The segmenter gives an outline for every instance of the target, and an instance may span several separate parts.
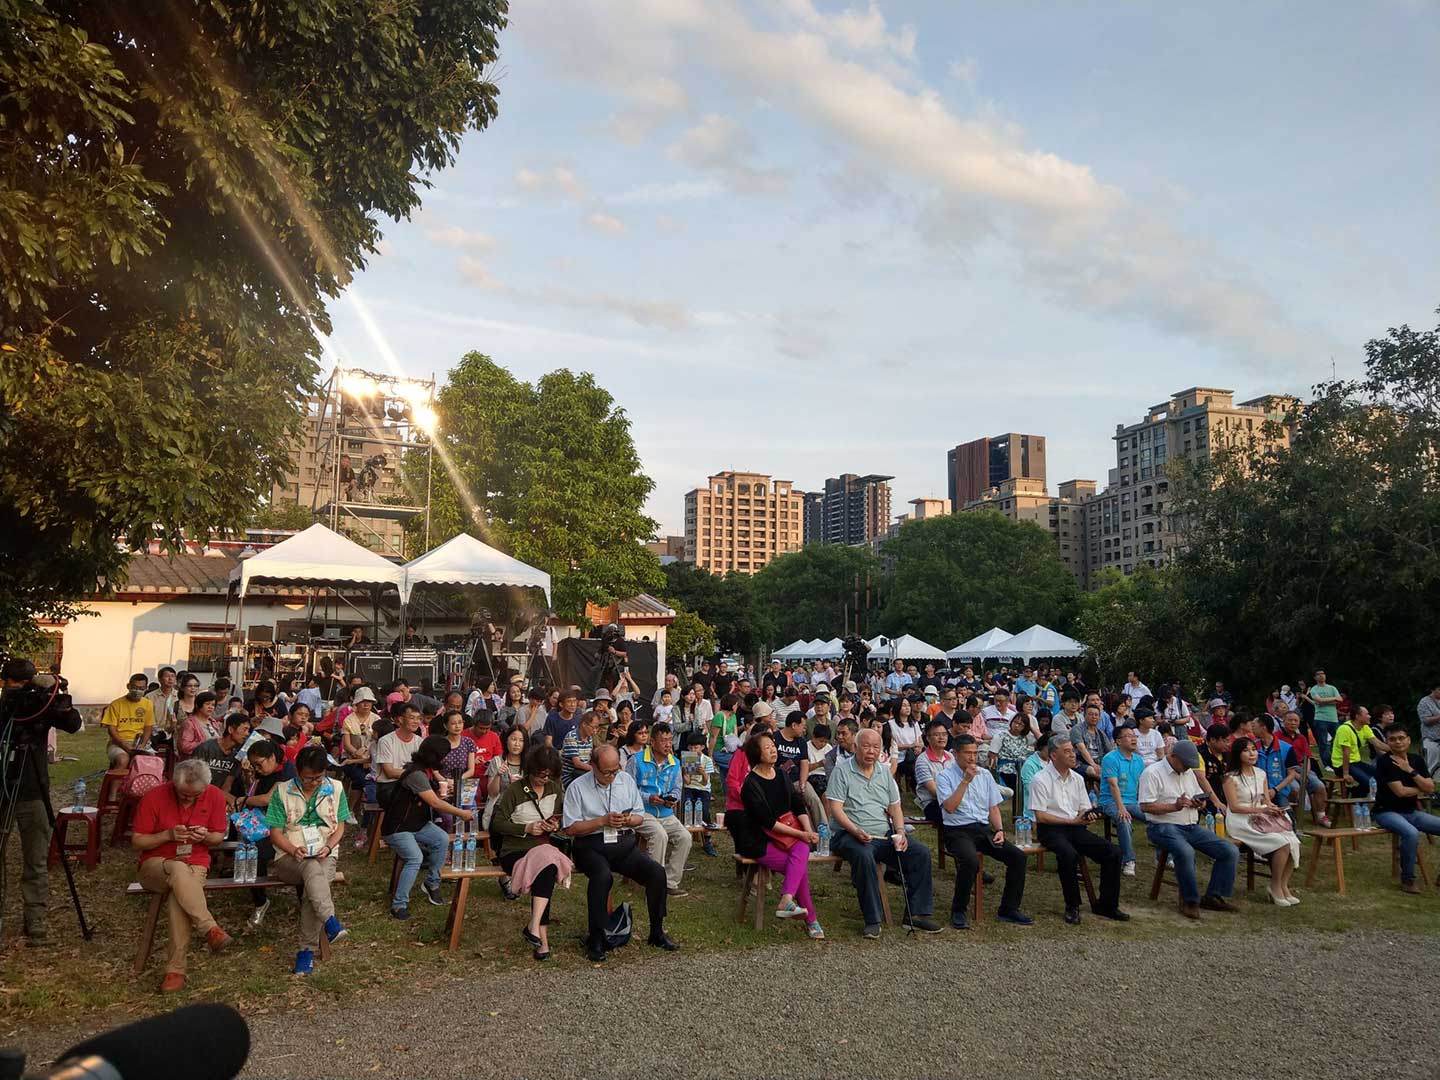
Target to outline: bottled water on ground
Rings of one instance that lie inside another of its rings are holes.
[[[85,807],[86,803],[86,782],[82,779],[78,779],[74,785],[74,801],[72,809],[79,811]]]

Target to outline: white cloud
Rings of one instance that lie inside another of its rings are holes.
[[[585,218],[585,224],[598,231],[614,234],[624,233],[626,226],[622,221],[612,215],[596,211],[588,214]]]
[[[678,219],[670,215],[661,213],[655,216],[655,225],[662,231],[670,233],[678,233],[684,230],[684,223]]]
[[[538,302],[573,308],[607,311],[622,315],[642,326],[673,331],[688,329],[693,323],[693,317],[685,307],[677,302],[631,297],[602,292],[582,292],[552,287],[548,287],[532,293],[533,298]]]
[[[672,158],[695,168],[717,173],[731,189],[748,194],[774,194],[782,192],[788,187],[788,178],[782,170],[755,166],[750,160],[755,150],[753,138],[733,120],[716,114],[708,114],[686,132],[668,149]]]
[[[693,181],[653,182],[645,183],[606,199],[610,203],[619,205],[630,204],[662,204],[706,200],[721,194],[725,190],[720,183],[710,180]]]
[[[516,17],[517,31],[568,76],[602,86],[627,103],[640,95],[633,72],[704,87],[719,78],[733,103],[761,101],[807,126],[831,154],[918,190],[910,202],[931,208],[918,219],[935,244],[972,244],[982,237],[1012,253],[1019,277],[1060,303],[1094,314],[1139,319],[1154,327],[1244,355],[1283,361],[1313,351],[1317,333],[1295,325],[1283,307],[1245,272],[1165,220],[1152,219],[1119,188],[1098,178],[1089,165],[1031,145],[1021,128],[986,112],[961,116],[908,62],[916,47],[913,31],[891,32],[875,5],[827,15],[808,0],[786,0],[781,8],[761,7],[755,19],[733,0],[631,0],[624,4],[578,0],[537,18],[533,7]],[[771,184],[778,178],[752,165],[749,135],[728,118],[711,114],[699,120],[672,145],[672,156],[713,173],[733,188]],[[956,78],[979,72],[961,60]],[[778,13],[780,25],[761,23]]]
[[[572,170],[564,167],[557,166],[549,169],[535,170],[524,168],[518,170],[515,180],[519,187],[530,193],[556,196],[575,202],[583,202],[587,196],[586,189]]]
[[[457,226],[449,226],[436,224],[424,227],[424,236],[437,246],[476,252],[487,252],[493,250],[497,243],[494,237],[487,234]]]
[[[978,59],[970,56],[950,62],[946,71],[951,78],[973,89],[978,83],[980,72],[980,65]]]
[[[507,291],[507,286],[494,277],[484,265],[472,257],[462,255],[457,261],[457,268],[462,279],[468,283],[490,290],[501,291]]]

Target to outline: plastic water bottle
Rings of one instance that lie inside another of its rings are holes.
[[[1361,829],[1367,829],[1371,828],[1371,813],[1368,801],[1357,804],[1356,809],[1358,810],[1357,827]]]
[[[476,835],[472,832],[466,835],[464,854],[464,870],[472,873],[476,868],[477,849],[478,843]]]
[[[250,884],[256,882],[258,878],[258,844],[252,842],[248,845],[247,866],[247,880]]]
[[[451,869],[458,872],[463,871],[465,855],[464,849],[465,843],[463,835],[457,833],[454,837],[452,846]]]
[[[237,883],[248,883],[248,868],[249,846],[248,842],[242,840],[235,851],[233,877]]]
[[[1213,833],[1215,829],[1215,816],[1213,812],[1207,811],[1205,818],[1205,826],[1207,830]]]
[[[72,809],[77,812],[82,811],[86,804],[86,784],[84,779],[78,779],[74,785],[74,802]]]
[[[818,827],[817,831],[818,835],[817,849],[817,853],[822,856],[828,856],[830,840],[828,823],[822,821]]]
[[[1089,800],[1092,808],[1098,808],[1098,800],[1096,790],[1089,790]]]

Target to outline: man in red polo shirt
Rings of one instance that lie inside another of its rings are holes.
[[[141,800],[134,819],[132,845],[141,852],[138,877],[145,890],[168,895],[169,954],[161,988],[162,992],[177,992],[185,986],[186,953],[192,930],[203,935],[210,950],[218,953],[232,941],[209,914],[204,892],[204,881],[210,865],[210,850],[224,839],[227,828],[225,797],[211,782],[211,771],[204,761],[194,757],[176,765],[172,782],[150,790]]]

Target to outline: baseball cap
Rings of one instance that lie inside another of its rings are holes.
[[[373,690],[366,686],[361,686],[354,691],[351,699],[352,703],[364,701],[375,702],[376,699]]]
[[[1194,769],[1200,765],[1200,759],[1196,746],[1187,738],[1180,738],[1170,748],[1168,753],[1176,758],[1187,768]]]

